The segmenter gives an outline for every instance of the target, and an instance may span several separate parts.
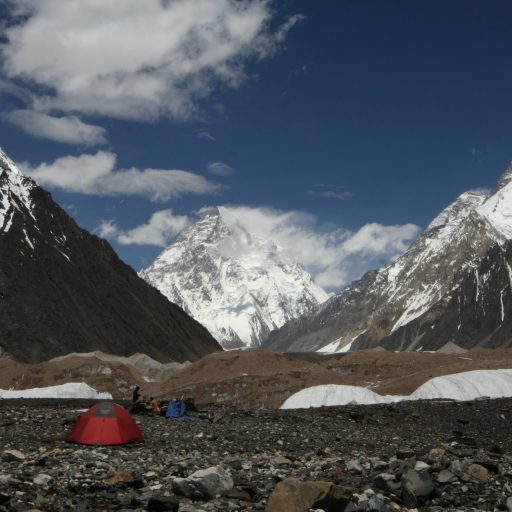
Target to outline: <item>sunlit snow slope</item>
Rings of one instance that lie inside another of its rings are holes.
[[[149,267],[140,273],[141,277],[161,291],[170,301],[179,305],[194,318],[204,325],[225,348],[248,346],[258,346],[271,330],[283,325],[288,320],[310,312],[327,298],[326,293],[315,284],[305,269],[283,252],[274,242],[252,235],[223,208],[212,208],[205,212],[198,222],[186,229],[171,246],[167,247]]]

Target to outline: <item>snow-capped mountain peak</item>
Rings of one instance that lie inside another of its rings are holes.
[[[163,251],[151,266],[140,273],[142,277],[208,328],[225,348],[240,346],[258,346],[271,330],[281,326],[288,320],[311,311],[319,304],[327,299],[327,294],[315,284],[305,269],[286,255],[284,251],[272,241],[252,234],[224,208],[212,208],[204,211],[197,222],[183,231],[174,243]]]
[[[332,350],[371,348],[380,345],[393,350],[434,350],[451,341],[466,347],[481,346],[509,346],[512,342],[512,317],[509,313],[512,296],[512,164],[507,169],[491,193],[480,191],[466,192],[436,216],[420,236],[403,255],[388,267],[368,273],[332,298],[311,315],[270,334],[264,346],[284,350],[322,350],[326,347]]]
[[[512,239],[512,163],[500,179],[497,185],[489,196],[477,210],[480,215],[484,216],[495,229],[508,240]]]
[[[434,229],[438,229],[447,227],[451,230],[460,224],[466,217],[468,213],[482,204],[487,197],[487,194],[483,191],[476,190],[463,193],[452,203],[433,219],[426,229],[427,232]]]
[[[0,168],[3,171],[9,172],[16,175],[22,175],[21,171],[19,169],[16,165],[7,155],[0,147]]]
[[[0,147],[0,232],[6,232],[11,228],[14,218],[17,212],[22,212],[29,215],[35,220],[30,192],[35,187],[35,183],[29,178],[25,177],[11,159],[10,159]]]

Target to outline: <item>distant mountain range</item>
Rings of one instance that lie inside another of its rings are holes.
[[[73,352],[87,352],[98,350],[124,356],[142,352],[162,362],[194,360],[221,348],[206,329],[139,277],[133,269],[122,262],[107,242],[82,229],[52,200],[51,196],[31,179],[24,176],[9,158],[0,149],[0,353],[6,353],[21,361],[37,362]]]
[[[327,294],[316,285],[305,269],[282,250],[271,240],[260,238],[248,231],[222,207],[206,210],[198,221],[183,231],[174,243],[165,249],[150,266],[141,272],[140,276],[157,288],[171,301],[179,305],[194,318],[207,327],[224,348],[247,347],[258,347],[271,331],[281,326],[287,321],[310,312],[327,299]]]
[[[362,278],[314,309],[311,313],[292,320],[270,334],[262,346],[283,351],[342,351],[382,347],[392,350],[437,350],[450,341],[464,348],[481,347],[512,347],[512,166],[505,171],[494,190],[487,194],[476,191],[463,194],[435,218],[405,254],[388,267],[366,273]]]

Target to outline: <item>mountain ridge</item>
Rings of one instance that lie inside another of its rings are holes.
[[[194,360],[220,348],[209,332],[137,276],[133,269],[121,261],[107,241],[89,233],[83,229],[52,199],[51,195],[22,173],[2,150],[0,157],[0,344],[2,351],[23,362],[37,362],[69,353],[101,350],[123,356],[128,356],[136,352],[144,352],[161,362]]]
[[[451,340],[467,349],[476,346],[510,346],[512,340],[509,336],[509,315],[505,315],[491,333],[485,310],[475,311],[469,298],[474,291],[475,270],[486,262],[482,271],[488,281],[501,288],[501,299],[509,301],[510,282],[504,280],[503,273],[512,261],[509,245],[512,231],[508,220],[512,214],[507,205],[512,203],[512,169],[509,165],[492,192],[486,195],[478,191],[466,192],[436,216],[407,251],[388,267],[369,272],[332,298],[309,317],[303,317],[271,333],[262,346],[279,350],[344,350],[370,348],[382,346],[391,350],[435,350]],[[486,300],[496,308],[495,293],[491,288],[485,288]],[[455,323],[453,298],[457,294],[462,308]],[[472,333],[458,327],[460,323],[474,326]],[[489,260],[494,257],[495,267]],[[441,321],[442,317],[452,320]]]
[[[288,257],[273,241],[255,236],[226,212],[224,206],[204,209],[198,221],[184,230],[173,244],[163,250],[153,263],[139,274],[209,329],[226,349],[246,346],[257,347],[273,328],[280,326],[287,320],[311,310],[327,298],[327,294],[316,284],[302,266]]]

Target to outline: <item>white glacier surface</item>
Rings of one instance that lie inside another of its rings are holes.
[[[497,370],[477,370],[442,376],[431,379],[421,386],[410,395],[403,396],[397,395],[381,395],[363,387],[344,385],[323,385],[306,388],[290,396],[282,405],[280,409],[293,409],[315,407],[345,405],[351,403],[366,405],[396,402],[406,400],[433,399],[451,399],[461,401],[471,400],[484,397],[493,398],[512,397],[512,369],[499,369]]]
[[[108,393],[99,392],[87,384],[85,383],[67,383],[65,384],[47,387],[27,389],[25,390],[6,390],[0,389],[0,399],[25,398],[71,398],[94,399],[112,399],[112,395]]]

